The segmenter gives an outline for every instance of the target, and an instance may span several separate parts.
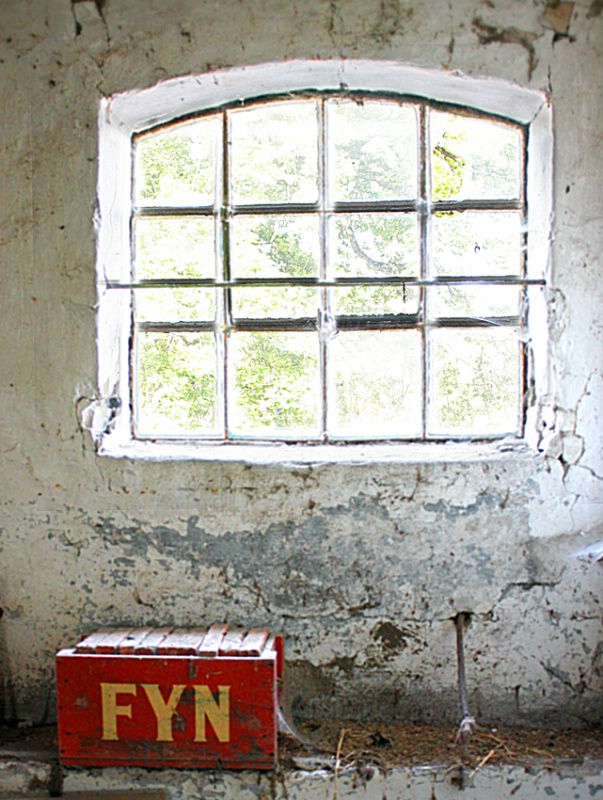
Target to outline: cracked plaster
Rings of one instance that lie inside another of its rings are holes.
[[[599,3],[575,3],[567,34],[560,39],[543,22],[546,2],[372,2],[246,3],[200,3],[184,0],[138,4],[48,0],[0,6],[0,65],[5,136],[0,144],[3,202],[0,206],[0,246],[3,263],[0,328],[5,353],[0,364],[0,554],[5,567],[0,574],[0,713],[39,720],[54,718],[53,653],[95,627],[120,622],[187,625],[221,619],[267,625],[285,632],[289,673],[288,692],[296,714],[308,717],[336,713],[380,719],[455,720],[458,714],[452,617],[461,610],[473,614],[466,636],[470,701],[481,718],[574,725],[599,718],[603,709],[600,634],[603,566],[573,555],[602,538],[601,343],[601,226],[598,205],[603,169],[600,144],[603,22]],[[391,58],[421,66],[503,78],[550,93],[555,119],[555,213],[550,311],[555,388],[547,453],[464,460],[446,452],[438,459],[378,464],[278,465],[177,461],[162,463],[98,458],[81,412],[96,395],[94,267],[97,103],[104,94],[152,85],[162,79],[229,66],[305,57]]]

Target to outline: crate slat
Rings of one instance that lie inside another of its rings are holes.
[[[199,647],[205,638],[207,631],[206,629],[182,629],[178,628],[171,633],[157,646],[157,655],[197,655]]]
[[[218,656],[231,656],[238,655],[243,641],[246,634],[246,630],[242,628],[229,628],[222,640],[219,647]]]
[[[137,655],[154,655],[162,641],[173,631],[173,627],[153,628],[148,635],[137,645],[135,646],[134,653]]]
[[[134,654],[136,648],[153,629],[149,627],[146,628],[134,629],[122,640],[118,647],[118,654]]]
[[[218,655],[220,644],[227,630],[227,625],[223,624],[213,624],[210,628],[198,649],[199,656],[204,657],[215,657]]]
[[[255,657],[260,656],[269,637],[269,633],[268,629],[265,628],[261,629],[252,629],[248,632],[243,641],[240,648],[239,655],[247,657]]]
[[[103,639],[97,646],[95,652],[98,654],[115,654],[123,640],[132,632],[133,628],[116,628]]]
[[[112,633],[116,628],[100,628],[87,636],[76,645],[75,650],[78,653],[95,653],[97,647],[108,634]]]

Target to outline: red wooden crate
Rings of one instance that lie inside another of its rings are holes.
[[[103,629],[88,636],[74,648],[60,651],[57,656],[59,745],[61,760],[64,765],[206,768],[272,769],[276,759],[277,723],[277,688],[283,667],[282,639],[263,629],[229,631],[225,625],[215,625],[208,629]]]

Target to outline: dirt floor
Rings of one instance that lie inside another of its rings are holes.
[[[489,764],[516,764],[534,768],[555,768],[561,765],[581,764],[586,759],[603,759],[603,729],[556,730],[531,730],[527,728],[480,726],[466,742],[457,741],[457,728],[385,724],[369,725],[348,721],[330,720],[303,724],[298,730],[307,745],[300,744],[288,736],[279,736],[279,761],[282,768],[311,767],[333,767],[335,763],[340,770],[352,765],[360,769],[429,766],[452,768],[461,766],[470,773]],[[18,757],[45,760],[58,758],[55,726],[38,728],[0,725],[0,759]]]
[[[342,721],[304,723],[298,731],[308,746],[301,746],[289,737],[281,737],[279,755],[282,765],[315,756],[336,756],[340,769],[350,766],[376,766],[385,769],[396,767],[423,766],[466,767],[469,771],[480,769],[487,764],[518,764],[526,767],[553,768],[561,764],[582,763],[584,759],[603,759],[603,729],[557,730],[534,730],[518,727],[493,727],[479,726],[467,741],[459,741],[456,728],[423,726],[382,724],[370,726]]]

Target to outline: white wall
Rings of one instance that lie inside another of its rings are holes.
[[[116,623],[192,624],[222,620],[268,624],[286,634],[290,692],[298,714],[344,713],[375,718],[455,719],[458,715],[452,615],[462,610],[475,614],[466,638],[471,704],[481,718],[576,723],[601,716],[603,653],[600,637],[603,566],[571,556],[603,537],[601,313],[603,309],[601,184],[603,180],[603,7],[600,0],[576,2],[567,36],[555,37],[545,2],[496,1],[308,0],[173,0],[70,2],[66,0],[0,0],[0,341],[0,556],[0,708],[7,717],[53,718],[53,653],[95,627]],[[548,455],[503,453],[494,458],[461,456],[444,448],[436,461],[416,453],[395,463],[279,466],[210,462],[139,462],[98,457],[80,415],[96,393],[95,207],[98,103],[102,97],[173,77],[232,66],[302,58],[386,58],[420,66],[502,78],[548,92],[553,104],[555,140],[555,210],[550,318],[557,411]]]

